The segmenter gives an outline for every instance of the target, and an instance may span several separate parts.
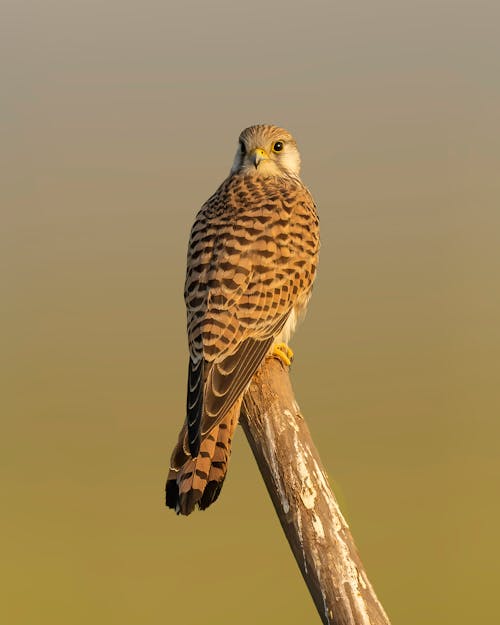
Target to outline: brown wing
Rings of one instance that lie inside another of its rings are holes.
[[[297,180],[272,179],[258,180],[249,176],[231,176],[199,212],[191,233],[185,291],[187,309],[190,356],[187,411],[188,445],[192,455],[198,454],[200,440],[221,420],[244,390],[287,320],[296,302],[310,291],[315,273],[319,243],[318,222],[313,201],[306,188]]]

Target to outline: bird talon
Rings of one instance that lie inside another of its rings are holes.
[[[279,343],[274,346],[271,355],[281,361],[285,366],[290,366],[293,360],[294,354],[291,348],[285,343]]]

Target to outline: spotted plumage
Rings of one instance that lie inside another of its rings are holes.
[[[189,514],[197,503],[203,510],[217,498],[225,476],[231,448],[231,439],[238,421],[242,395],[262,361],[277,343],[288,340],[309,299],[318,261],[319,239],[318,219],[312,197],[299,178],[300,158],[294,138],[282,128],[261,125],[248,128],[241,133],[234,163],[229,176],[198,213],[190,235],[185,288],[189,350],[187,417],[172,456],[167,486],[167,505],[182,514]]]

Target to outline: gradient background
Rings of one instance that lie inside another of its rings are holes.
[[[407,625],[491,622],[497,617],[500,505],[499,395],[500,315],[500,6],[497,1],[349,2],[220,2],[41,1],[0,2],[1,326],[2,330],[1,543],[0,624],[5,625],[111,625],[319,623],[242,433],[238,431],[228,480],[219,503],[209,511],[180,519],[163,507],[163,491],[170,453],[183,417],[187,358],[182,292],[188,232],[196,211],[229,171],[240,129],[255,122],[276,122],[296,135],[303,155],[303,178],[314,194],[320,210],[323,243],[319,277],[310,312],[293,345],[297,355],[293,376],[295,389],[373,583],[393,622]]]

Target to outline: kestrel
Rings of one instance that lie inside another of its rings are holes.
[[[295,140],[287,130],[270,125],[256,125],[243,130],[239,137],[238,148],[230,174],[198,213],[191,231],[188,249],[185,291],[189,353],[187,416],[172,456],[166,488],[166,505],[187,516],[197,506],[203,510],[217,499],[225,479],[231,448],[231,440],[238,421],[242,397],[257,369],[268,355],[274,355],[289,366],[293,352],[286,345],[309,301],[317,267],[319,247],[319,225],[314,201],[299,177],[300,157]]]

